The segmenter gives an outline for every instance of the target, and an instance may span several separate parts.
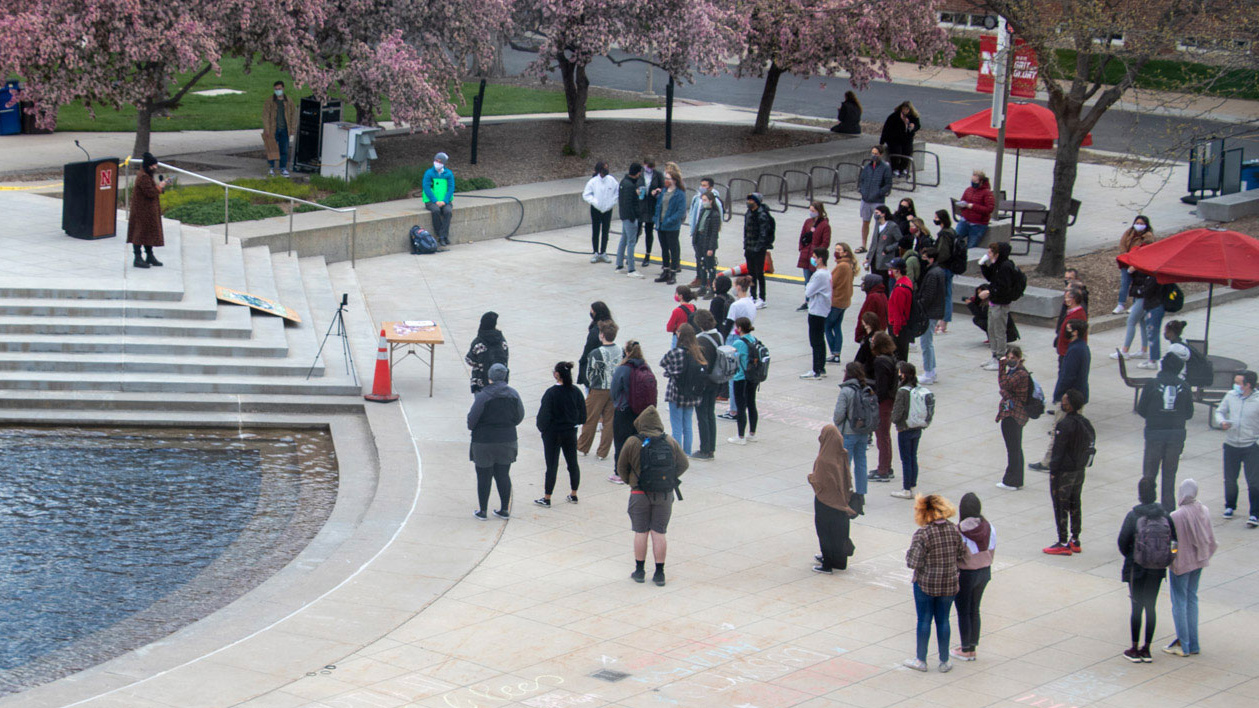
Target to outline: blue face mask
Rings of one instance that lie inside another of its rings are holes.
[[[1240,396],[1244,394],[1242,385],[1238,384],[1234,384],[1232,388],[1233,392]]]
[[[816,267],[817,267],[818,263],[818,259],[816,257],[812,257],[811,256],[810,261],[811,266]]]

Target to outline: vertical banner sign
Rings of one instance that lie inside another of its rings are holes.
[[[1016,38],[1011,87],[1011,95],[1015,97],[1035,98],[1038,74],[1038,63],[1034,50],[1025,44],[1023,40]],[[997,55],[997,37],[993,35],[983,35],[980,40],[980,63],[976,91],[983,93],[994,93],[995,64]]]

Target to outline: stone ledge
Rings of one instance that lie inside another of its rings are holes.
[[[1219,222],[1230,222],[1245,217],[1259,214],[1259,189],[1255,189],[1201,200],[1197,204],[1198,215],[1205,220]]]

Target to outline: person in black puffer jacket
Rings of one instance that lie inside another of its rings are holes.
[[[534,501],[536,505],[549,508],[556,481],[559,455],[563,452],[569,475],[571,492],[566,499],[569,503],[578,503],[577,491],[581,480],[577,452],[577,429],[586,419],[586,405],[580,389],[572,383],[572,362],[560,362],[555,365],[553,372],[556,383],[544,393],[536,418],[536,425],[542,437],[545,465],[544,496]]]
[[[988,283],[989,287],[985,294],[976,293],[989,302],[988,321],[988,330],[991,359],[982,366],[986,370],[996,371],[999,367],[999,361],[1005,354],[1007,346],[1007,319],[1010,314],[1010,306],[1019,296],[1018,285],[1022,275],[1018,268],[1010,259],[1011,248],[1008,242],[989,244],[988,252],[980,261],[981,271]]]
[[[473,515],[481,520],[487,519],[487,506],[491,484],[496,485],[500,500],[500,509],[494,511],[495,516],[508,519],[511,493],[510,467],[517,457],[518,443],[516,428],[524,418],[524,409],[519,394],[506,383],[509,371],[502,363],[494,363],[488,370],[488,384],[477,393],[467,416],[467,425],[471,433],[470,458],[476,469],[479,507]]]
[[[610,309],[603,301],[596,301],[591,303],[590,310],[591,321],[589,325],[586,339],[578,365],[578,375],[576,384],[589,387],[588,372],[588,363],[587,359],[590,353],[601,346],[599,339],[599,327],[602,322],[612,320]]]
[[[766,256],[773,246],[775,227],[774,220],[763,203],[763,196],[759,193],[754,193],[747,196],[747,210],[745,214],[743,247],[748,274],[752,279],[751,295],[754,301],[758,301],[758,308],[763,307],[767,299],[765,274]]]

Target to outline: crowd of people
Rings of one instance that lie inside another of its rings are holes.
[[[850,522],[864,514],[870,483],[893,481],[893,425],[902,483],[890,496],[913,501],[916,530],[906,554],[918,617],[916,654],[905,666],[925,672],[932,623],[936,628],[940,672],[951,670],[951,660],[974,661],[980,638],[980,607],[997,547],[994,525],[982,515],[979,495],[967,492],[957,508],[940,494],[920,494],[919,448],[934,415],[935,394],[925,387],[940,380],[935,343],[952,321],[954,276],[966,272],[969,250],[983,239],[995,205],[987,177],[977,170],[963,196],[956,225],[949,210],[935,211],[929,228],[911,199],[901,199],[894,212],[885,202],[898,166],[884,161],[889,150],[876,145],[860,176],[862,245],[835,242],[825,206],[813,201],[799,236],[797,266],[802,273],[811,368],[799,378],[814,381],[828,377],[827,364],[843,365],[831,422],[818,433],[819,450],[810,474],[819,551],[813,571],[826,574],[844,570],[855,551]],[[755,319],[766,306],[765,267],[776,225],[760,194],[747,196],[742,235],[744,262],[736,278],[716,271],[716,253],[726,208],[708,176],[688,206],[681,171],[671,162],[659,173],[649,158],[633,164],[619,181],[599,162],[582,196],[591,206],[592,262],[610,262],[606,252],[612,208],[619,206],[622,227],[615,268],[636,277],[636,240],[646,238],[643,266],[649,265],[653,228],[661,245],[661,282],[675,285],[663,355],[653,369],[637,339],[618,345],[619,328],[606,302],[590,303],[588,333],[578,362],[558,361],[535,418],[544,449],[544,494],[534,504],[550,508],[561,454],[569,475],[568,503],[578,504],[582,455],[610,462],[609,482],[628,487],[636,582],[645,582],[648,545],[654,554],[653,583],[664,586],[668,520],[690,463],[716,460],[719,416],[736,423],[727,445],[746,445],[758,439],[757,391],[769,378],[770,348],[756,334]],[[1136,409],[1145,422],[1145,449],[1136,505],[1125,519],[1118,538],[1123,580],[1130,585],[1132,646],[1122,656],[1148,663],[1154,630],[1154,601],[1163,577],[1170,577],[1177,639],[1163,651],[1182,656],[1198,653],[1196,586],[1217,545],[1195,481],[1175,479],[1194,405],[1189,380],[1196,352],[1181,339],[1185,321],[1171,320],[1160,333],[1167,288],[1135,271],[1122,269],[1118,313],[1125,309],[1126,290],[1135,296],[1121,357],[1126,355],[1138,323],[1155,377],[1143,386]],[[1043,552],[1053,557],[1081,554],[1083,485],[1096,450],[1097,432],[1084,412],[1089,400],[1089,293],[1076,271],[1067,270],[1052,348],[1058,364],[1052,388],[1043,388],[1028,365],[1011,310],[1027,288],[1027,278],[1011,258],[1008,242],[990,243],[977,262],[984,281],[965,302],[988,339],[982,369],[994,372],[999,401],[995,419],[1007,450],[1005,470],[995,487],[1013,493],[1025,487],[1025,470],[1047,472],[1055,539]],[[473,515],[485,521],[491,486],[498,486],[500,518],[510,517],[510,467],[517,453],[516,428],[525,416],[519,395],[508,384],[508,349],[493,312],[487,312],[466,358],[475,400],[468,416],[479,503]],[[1244,467],[1250,493],[1249,526],[1259,526],[1259,409],[1254,372],[1242,372],[1214,414],[1225,435],[1225,518],[1238,509],[1237,477]],[[1022,445],[1025,424],[1048,413],[1053,419],[1045,454],[1027,465]],[[681,271],[679,233],[689,222],[696,274],[689,284],[675,283]],[[842,326],[857,287],[864,295],[852,327],[856,351],[845,363]],[[890,117],[887,129],[912,138],[917,116],[907,104]],[[1140,215],[1122,238],[1130,251],[1153,238],[1148,219]],[[950,614],[956,610],[961,643],[950,648]],[[872,440],[877,451],[870,470],[867,452]],[[921,369],[909,360],[915,348],[921,353]],[[1160,358],[1160,338],[1170,345]]]

